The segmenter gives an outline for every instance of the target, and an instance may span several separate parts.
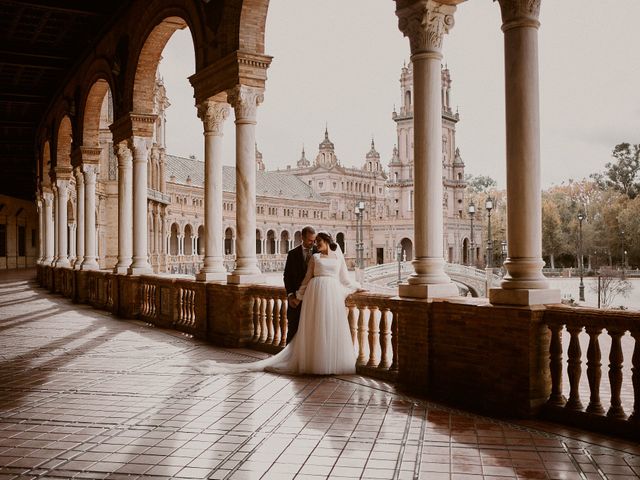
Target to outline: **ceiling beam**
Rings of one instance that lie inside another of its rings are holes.
[[[95,9],[87,8],[87,6],[94,5],[95,7],[95,1],[78,0],[74,1],[46,0],[34,1],[35,0],[28,1],[6,0],[6,3],[22,7],[38,8],[44,10],[70,14],[95,17],[103,14],[103,12]]]

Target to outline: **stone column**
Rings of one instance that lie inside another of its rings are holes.
[[[53,209],[54,195],[50,192],[43,192],[42,196],[43,198],[44,216],[43,223],[44,227],[43,231],[44,249],[43,259],[42,264],[47,265],[52,264],[54,252],[55,223],[53,217]]]
[[[74,266],[77,258],[76,240],[77,224],[75,223],[71,223],[68,225],[69,235],[69,260],[71,265]]]
[[[84,259],[85,250],[84,246],[85,232],[85,200],[84,177],[81,167],[76,167],[74,170],[74,174],[76,181],[76,197],[77,201],[76,214],[76,259],[74,263],[74,269],[80,269]]]
[[[57,179],[56,181],[57,211],[56,220],[58,240],[57,243],[57,256],[55,264],[56,267],[69,267],[70,265],[67,252],[68,246],[67,209],[69,180]]]
[[[100,268],[97,262],[96,247],[96,179],[99,167],[95,164],[82,164],[82,170],[84,181],[84,208],[85,212],[84,219],[84,259],[80,267],[81,270],[96,270]]]
[[[45,217],[44,210],[44,198],[42,194],[38,193],[37,196],[38,227],[38,251],[37,264],[43,263],[44,258],[45,254],[44,243],[44,234],[45,230],[44,221]]]
[[[133,256],[131,265],[128,270],[127,274],[134,275],[152,273],[152,269],[148,261],[147,246],[147,183],[148,139],[134,136],[129,142],[129,147],[133,153]]]
[[[223,174],[222,159],[222,147],[223,127],[230,110],[228,104],[210,99],[198,105],[198,114],[204,124],[205,160],[205,185],[204,200],[205,218],[204,225],[205,229],[204,262],[202,269],[196,276],[196,280],[203,281],[225,280],[228,275],[224,266],[224,257],[222,236],[223,214],[223,189],[222,180]]]
[[[506,150],[508,214],[507,233],[509,245],[509,256],[505,263],[506,273],[499,289],[490,289],[490,302],[498,304],[530,305],[535,304],[560,303],[560,290],[551,290],[543,274],[542,245],[539,90],[538,75],[538,37],[540,0],[499,0],[503,22],[505,61]]]
[[[114,146],[118,164],[118,260],[113,273],[126,274],[132,262],[132,231],[133,227],[132,214],[132,170],[133,168],[131,152],[126,141],[122,141]]]
[[[260,283],[263,279],[257,264],[257,259],[255,250],[256,232],[256,177],[255,154],[255,132],[257,107],[263,101],[263,93],[262,89],[239,85],[228,92],[228,101],[235,110],[236,138],[236,215],[237,237],[235,248],[236,258],[236,266],[234,270],[227,278],[227,282],[236,284],[245,283]]]
[[[406,297],[428,298],[458,296],[458,289],[444,271],[443,239],[443,217],[442,152],[442,120],[441,79],[442,44],[444,35],[454,26],[453,14],[457,8],[453,5],[445,5],[433,0],[422,0],[396,11],[399,21],[399,28],[410,41],[414,88],[414,180],[415,184],[414,205],[415,255],[412,263],[415,270],[406,283],[399,286],[399,295]]]

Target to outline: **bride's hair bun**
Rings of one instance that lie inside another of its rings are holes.
[[[334,251],[336,250],[338,245],[335,242],[332,237],[328,232],[320,232],[317,234],[317,238],[319,238],[326,242],[331,250]]]

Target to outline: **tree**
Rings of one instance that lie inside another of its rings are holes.
[[[604,189],[608,187],[614,189],[632,199],[636,197],[640,192],[640,144],[621,143],[615,146],[611,155],[615,158],[615,162],[608,162],[605,166],[605,170],[604,174],[593,174],[592,176],[600,186]]]
[[[479,175],[475,176],[470,174],[467,174],[465,179],[468,187],[472,192],[477,193],[486,192],[497,187],[497,182],[492,178],[488,176],[483,175]]]
[[[597,294],[599,289],[600,302],[601,308],[610,308],[618,294],[627,297],[632,288],[632,286],[630,282],[622,277],[619,273],[609,268],[604,268],[600,270],[599,277],[599,286],[597,281],[592,283],[591,288],[592,291]]]
[[[560,252],[564,245],[560,216],[557,205],[548,197],[543,199],[542,204],[542,231],[543,253],[549,256],[550,267],[555,269],[555,255]]]

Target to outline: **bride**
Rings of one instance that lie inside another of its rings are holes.
[[[216,363],[211,361],[196,367],[202,373],[214,374],[265,370],[291,374],[355,374],[356,354],[352,343],[349,325],[346,318],[345,299],[348,294],[359,290],[358,285],[349,278],[343,254],[328,232],[319,232],[316,238],[317,253],[310,258],[305,278],[296,294],[297,301],[302,301],[299,328],[293,340],[277,355],[257,362],[237,364]]]

